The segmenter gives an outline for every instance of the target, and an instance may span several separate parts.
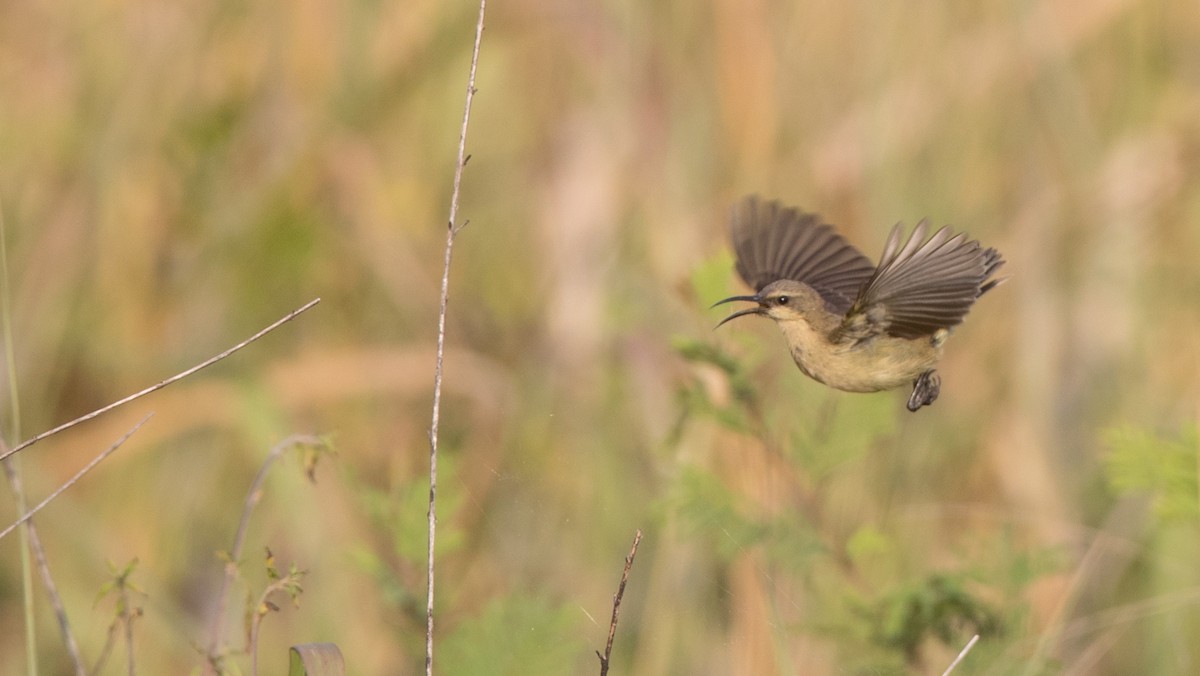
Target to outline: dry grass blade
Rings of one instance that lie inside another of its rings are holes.
[[[0,532],[1,540],[60,495],[115,451],[148,421],[154,415],[152,413],[147,415],[112,445],[92,460],[71,478],[7,528]]]
[[[980,637],[977,633],[968,642],[943,673],[943,676],[948,676],[963,660],[968,653],[978,641]]]
[[[313,643],[293,646],[290,650],[290,657],[289,676],[342,676],[345,672],[344,659],[337,645],[332,643]]]
[[[319,303],[321,298],[316,298],[238,344],[203,362],[147,388],[52,429],[41,433],[25,441],[0,455],[1,461],[48,437],[99,416],[120,406],[163,388],[222,360],[261,338]]]

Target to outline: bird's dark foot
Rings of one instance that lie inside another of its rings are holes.
[[[940,378],[935,371],[931,370],[923,373],[915,380],[912,393],[907,404],[908,411],[915,412],[923,406],[932,404],[937,398],[940,392]]]

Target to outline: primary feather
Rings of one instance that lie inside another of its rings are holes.
[[[777,201],[762,202],[755,195],[744,199],[734,207],[731,222],[732,241],[737,258],[737,272],[757,293],[771,283],[785,278],[803,283],[816,290],[830,311],[842,315],[850,309],[864,284],[876,268],[869,259],[835,232],[831,225],[821,223],[818,216],[783,206]]]
[[[942,329],[948,329],[960,323],[978,297],[1003,280],[990,280],[991,275],[1005,262],[994,248],[984,249],[977,240],[968,240],[964,234],[955,234],[946,226],[925,241],[928,223],[922,220],[902,246],[903,225],[898,224],[893,228],[877,268],[860,291],[847,317],[847,324],[856,323],[863,318],[876,329],[900,338],[914,338],[933,334]]]

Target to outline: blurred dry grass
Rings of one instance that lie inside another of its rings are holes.
[[[1189,4],[1124,1],[987,3],[562,2],[515,1],[489,7],[462,208],[470,223],[455,251],[449,335],[439,653],[446,673],[592,673],[620,563],[636,526],[647,529],[618,632],[614,670],[642,675],[941,671],[971,634],[959,626],[946,643],[924,634],[907,656],[869,619],[943,574],[999,617],[1004,630],[982,641],[958,673],[1188,673],[1197,669],[1196,522],[1165,523],[1139,500],[1114,494],[1102,471],[1103,431],[1124,424],[1170,436],[1200,415],[1200,183],[1200,17]],[[40,496],[150,409],[159,414],[126,448],[38,519],[86,655],[98,652],[110,612],[92,604],[110,561],[138,558],[147,615],[135,626],[142,673],[181,673],[195,666],[222,569],[214,553],[230,546],[243,494],[267,448],[293,431],[332,434],[338,456],[320,467],[315,488],[284,467],[271,477],[248,541],[310,570],[302,605],[265,621],[263,669],[279,672],[289,643],[337,641],[354,673],[416,673],[422,661],[423,482],[442,233],[475,6],[418,0],[391,2],[0,3],[0,201],[7,224],[22,421],[3,420],[7,438],[25,437],[138,389],[220,350],[316,295],[325,300],[313,313],[211,371],[24,454],[29,486]],[[736,290],[724,242],[726,205],[744,192],[761,192],[820,211],[874,257],[894,220],[951,222],[1005,252],[1010,282],[982,302],[949,346],[938,405],[909,417],[898,395],[847,395],[825,391],[792,369],[772,328],[751,322],[714,334],[709,292]],[[22,663],[18,550],[12,537],[0,545],[0,672],[15,674]],[[735,355],[746,371],[734,375],[680,352],[688,340]],[[40,639],[47,673],[66,669],[45,608]],[[755,388],[753,401],[738,398],[738,377]],[[254,557],[243,570],[261,588]]]

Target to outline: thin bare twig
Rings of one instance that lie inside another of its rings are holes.
[[[32,522],[27,522],[26,528],[20,532],[19,548],[21,565],[21,583],[23,607],[24,613],[27,662],[27,674],[39,674],[37,659],[37,646],[33,604],[33,565],[30,561],[30,555],[36,547],[40,549],[41,545]],[[59,620],[67,647],[68,654],[74,661],[77,676],[84,676],[83,667],[75,640],[64,612],[57,612],[62,610],[62,604],[51,576],[46,571],[42,578],[51,582],[47,589]],[[17,512],[23,514],[28,510],[28,504],[24,490],[19,458],[0,461],[15,499]],[[0,450],[7,449],[7,444],[0,440]]]
[[[225,565],[225,574],[221,589],[217,598],[218,604],[210,629],[207,671],[216,672],[222,648],[221,642],[230,589],[237,577],[237,568],[240,561],[251,514],[262,497],[262,485],[271,466],[283,453],[295,446],[317,446],[325,444],[323,440],[313,435],[292,435],[281,441],[273,447],[261,465],[247,493],[233,546],[229,552]]]
[[[436,502],[438,439],[446,323],[450,266],[454,241],[463,226],[456,226],[457,215],[463,170],[469,158],[465,152],[467,134],[473,98],[476,92],[475,82],[487,0],[480,0],[479,10],[459,141],[448,220],[443,272],[441,283],[433,399],[430,432],[430,447],[428,517],[427,592],[426,657],[426,676],[433,676],[434,591],[434,572],[436,529]]]
[[[634,558],[643,535],[642,530],[637,529],[631,551],[626,558],[622,575],[617,592],[614,596],[612,615],[605,650],[603,656],[599,651],[595,651],[601,663],[600,676],[607,676],[610,664],[611,654],[618,621],[619,611]]]
[[[34,508],[26,513],[13,524],[0,533],[0,540],[22,524],[26,524],[29,547],[34,556],[35,564],[54,611],[65,646],[77,676],[83,676],[87,673],[84,662],[55,582],[49,568],[48,562],[34,523],[30,518],[115,451],[135,432],[149,420],[149,414],[121,438],[98,456]],[[11,459],[2,462],[8,480],[14,491],[23,494],[23,488],[20,475],[12,466]],[[6,447],[0,440],[0,450]]]
[[[152,412],[146,416],[107,449],[97,456],[80,470],[70,479],[54,491],[36,506],[27,512],[11,525],[0,532],[0,539],[2,539],[23,523],[29,520],[35,514],[66,490],[73,485],[96,466],[114,452],[149,420],[153,416]]]
[[[967,654],[979,640],[980,636],[976,633],[969,641],[943,673],[943,676],[947,676],[960,664]]]
[[[95,674],[103,673],[102,670],[106,665],[116,643],[120,623],[120,619],[115,619],[110,624],[106,637],[105,644],[102,646],[101,651],[90,673]],[[80,676],[86,676],[86,672]]]
[[[154,385],[52,429],[41,433],[25,441],[0,455],[1,461],[48,437],[99,416],[120,406],[163,388],[197,372],[229,356],[261,338],[319,303],[321,298],[316,298],[240,343],[207,360]]]
[[[87,676],[80,651],[55,582],[50,572],[43,547],[34,522],[29,520],[23,531],[26,535],[25,542],[29,551],[33,553],[35,565],[42,579],[43,584],[55,614],[67,653],[75,668],[75,676]],[[2,464],[9,483],[15,495],[24,496],[21,474],[13,465],[14,460],[5,460]],[[24,509],[25,502],[22,498],[18,503]],[[0,448],[7,447],[0,440]]]
[[[78,675],[86,673],[79,650],[55,584],[33,522],[28,519],[111,454],[148,420],[148,415],[115,444],[101,454],[41,503],[27,512],[14,524],[0,533],[0,540],[22,523],[28,522],[29,545],[34,554],[36,564],[55,612],[66,647]],[[246,340],[203,362],[155,385],[52,429],[35,436],[10,449],[0,443],[0,461],[4,465],[9,482],[19,491],[20,477],[10,465],[9,461],[13,455],[48,437],[87,421],[193,374],[231,355],[321,302],[316,298]]]

